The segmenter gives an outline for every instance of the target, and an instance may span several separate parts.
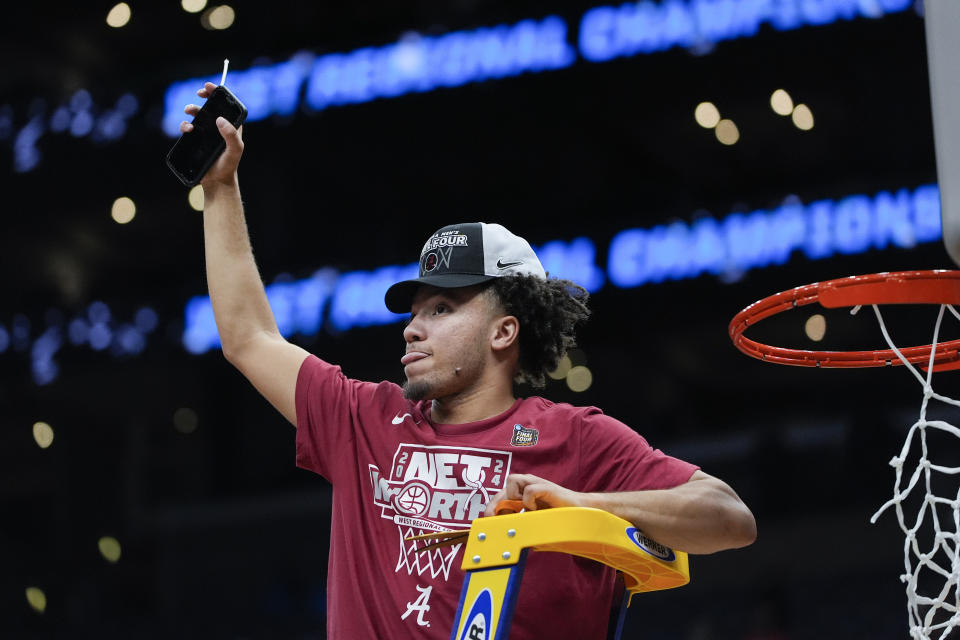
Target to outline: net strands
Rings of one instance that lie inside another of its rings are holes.
[[[408,538],[433,532],[411,527],[400,527],[400,546],[395,571],[399,571],[404,567],[411,575],[416,574],[422,576],[426,574],[435,579],[442,575],[444,580],[448,579],[453,562],[462,546],[462,542],[451,546],[432,549],[425,551],[421,550],[430,544],[432,540],[409,540]]]
[[[748,306],[734,317],[728,328],[730,337],[736,347],[751,357],[774,363],[798,366],[843,368],[894,366],[905,364],[925,364],[932,353],[929,365],[938,370],[960,368],[960,339],[948,341],[941,344],[910,347],[899,349],[856,351],[816,351],[782,348],[759,343],[743,335],[747,328],[767,318],[790,309],[818,302],[825,308],[854,307],[854,313],[863,305],[916,303],[920,304],[943,303],[960,304],[960,271],[909,271],[856,276],[802,286],[773,295]]]
[[[938,474],[954,477],[960,474],[960,468],[935,464],[930,458],[929,434],[932,429],[960,440],[960,429],[943,420],[927,420],[927,412],[931,399],[960,408],[960,401],[936,393],[932,386],[937,341],[945,309],[960,321],[960,314],[950,305],[941,305],[935,327],[925,375],[921,374],[891,340],[878,306],[872,305],[889,349],[922,385],[923,395],[919,419],[910,427],[901,451],[888,462],[895,470],[894,494],[870,519],[874,524],[882,514],[891,508],[895,511],[898,523],[905,536],[904,549],[904,572],[900,577],[906,586],[908,622],[911,637],[915,640],[946,640],[953,629],[960,625],[960,593],[957,588],[960,577],[960,490],[952,497],[939,497],[934,494],[933,483]],[[903,503],[909,498],[918,499],[920,490],[924,491],[919,510],[911,522]],[[923,551],[918,534],[923,526],[933,530],[932,546]],[[919,458],[911,472],[905,468],[908,459],[918,447]],[[932,582],[941,585],[936,593],[929,595],[919,592]],[[938,507],[951,515],[943,522]]]

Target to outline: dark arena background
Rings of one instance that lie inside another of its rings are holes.
[[[909,0],[650,0],[622,5],[567,1],[340,2],[112,3],[55,1],[6,5],[2,14],[0,109],[4,276],[0,301],[0,637],[324,638],[331,487],[320,477],[294,468],[294,431],[221,356],[217,345],[203,272],[202,195],[183,187],[163,164],[185,104],[204,79],[218,81],[224,57],[231,60],[226,83],[250,108],[239,175],[255,254],[281,328],[289,338],[361,379],[401,381],[401,321],[381,305],[385,285],[409,273],[427,236],[447,223],[479,220],[504,224],[536,245],[548,271],[590,288],[594,313],[566,367],[542,391],[551,400],[598,406],[637,429],[654,445],[730,482],[756,514],[760,538],[747,549],[691,558],[691,585],[635,598],[623,637],[653,639],[907,638],[901,532],[891,511],[872,526],[868,519],[893,493],[890,465],[919,411],[923,390],[903,367],[844,370],[781,367],[748,358],[731,346],[726,325],[741,308],[760,298],[798,285],[855,274],[953,267],[942,246],[922,5]],[[769,320],[751,336],[805,350],[884,347],[873,313],[804,307]],[[890,309],[894,341],[905,346],[930,342],[937,308]],[[957,396],[960,373],[935,376],[938,392]],[[956,446],[944,439],[942,455],[956,457]]]

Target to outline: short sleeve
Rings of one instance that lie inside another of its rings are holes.
[[[581,415],[580,439],[582,491],[629,491],[671,488],[686,483],[699,467],[682,460],[667,455],[658,449],[652,448],[645,439],[625,424],[604,414],[597,408],[589,407]]]
[[[355,459],[343,453],[353,450],[357,431],[361,421],[359,407],[365,403],[369,408],[376,405],[375,397],[381,385],[351,379],[344,375],[340,368],[312,355],[305,359],[298,373],[295,395],[297,419],[296,450],[296,463],[299,467],[316,472],[334,483],[339,471],[338,466]]]

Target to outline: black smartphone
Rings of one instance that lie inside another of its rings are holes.
[[[182,135],[167,154],[166,164],[184,185],[191,187],[197,184],[224,150],[226,145],[216,124],[217,117],[223,116],[237,128],[243,123],[247,115],[247,109],[237,97],[221,84],[216,87],[193,120],[194,129]]]

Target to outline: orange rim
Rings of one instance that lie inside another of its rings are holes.
[[[840,368],[895,366],[904,364],[892,349],[861,351],[814,351],[776,347],[757,342],[743,335],[747,328],[765,319],[788,310],[817,302],[825,308],[837,308],[879,304],[939,304],[960,305],[960,270],[925,270],[919,271],[887,272],[843,278],[802,286],[775,294],[749,305],[733,318],[728,328],[729,335],[735,346],[745,354],[764,361],[796,366]],[[960,368],[960,339],[937,343],[934,359],[934,370],[940,370]],[[900,353],[912,364],[928,365],[931,344],[900,349]]]

